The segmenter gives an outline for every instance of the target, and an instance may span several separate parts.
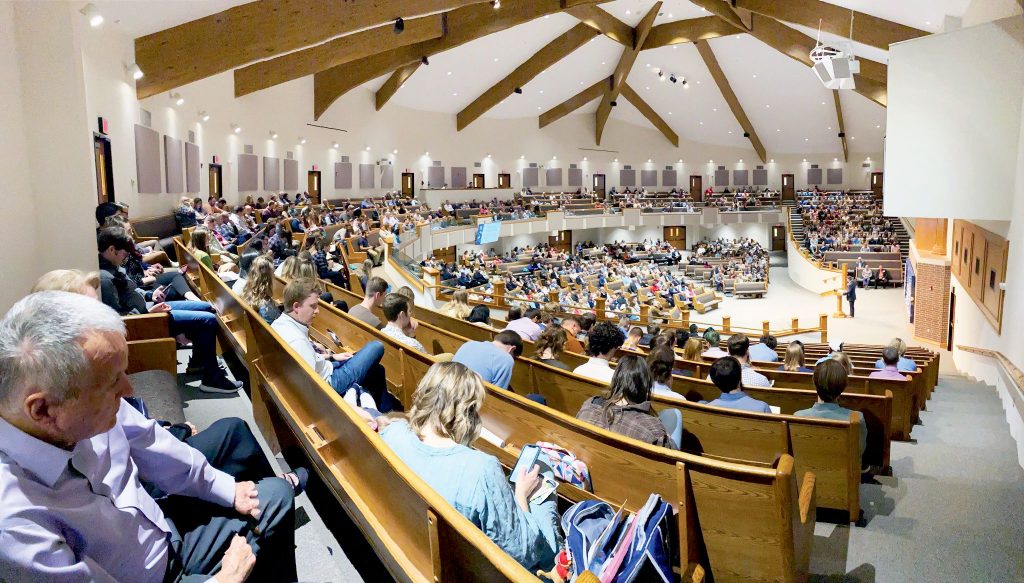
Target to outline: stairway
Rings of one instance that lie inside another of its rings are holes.
[[[901,262],[904,264],[909,253],[909,242],[911,238],[902,221],[897,218],[895,221],[895,228],[898,238],[901,257]]]
[[[804,228],[799,208],[794,201],[784,201],[783,205],[788,211],[790,218],[790,224],[793,235],[798,244],[803,245],[804,239]]]

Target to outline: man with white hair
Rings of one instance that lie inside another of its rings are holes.
[[[298,476],[264,477],[248,473],[254,481],[241,481],[219,469],[198,450],[179,441],[122,399],[133,392],[126,374],[128,355],[124,323],[114,310],[84,295],[49,290],[33,294],[16,303],[0,322],[0,579],[7,581],[244,581],[258,563],[261,576],[277,580],[295,581],[293,499]],[[143,488],[143,481],[169,495],[157,501]],[[232,444],[228,441],[218,445],[227,452]],[[218,444],[208,443],[203,449],[215,449]]]

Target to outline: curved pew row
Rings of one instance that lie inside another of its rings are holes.
[[[792,456],[781,455],[770,468],[717,461],[644,444],[583,423],[490,384],[482,413],[485,426],[503,441],[501,461],[514,464],[517,444],[553,439],[579,455],[589,465],[595,491],[593,495],[563,484],[558,493],[574,492],[573,499],[601,498],[634,511],[640,507],[652,490],[636,484],[654,485],[653,490],[675,506],[678,512],[680,554],[687,577],[695,577],[705,566],[721,581],[747,579],[801,580],[806,577],[814,524],[815,498],[814,475],[805,475],[798,486]],[[286,431],[298,441],[346,510],[355,518],[383,558],[392,557],[396,551],[376,528],[385,523],[371,516],[368,509],[387,505],[369,505],[368,499],[353,497],[353,487],[388,492],[372,472],[341,464],[385,447],[372,433],[358,447],[345,448],[344,428],[357,439],[369,431],[349,427],[358,420],[347,409],[341,422],[334,411],[347,406],[289,350],[255,312],[245,308],[245,319],[251,362],[254,409],[261,403],[272,409],[270,425],[260,424],[265,434]],[[367,339],[380,340],[403,364],[405,398],[435,359],[396,344],[372,328],[322,302],[320,317],[311,328],[331,326],[345,342],[356,345]],[[211,285],[211,293],[232,295],[226,285]],[[395,570],[409,565],[389,559]],[[761,540],[756,546],[737,541]],[[201,267],[207,278],[220,279]],[[288,383],[307,383],[302,390]],[[319,393],[312,394],[309,383],[315,384]],[[753,517],[747,521],[736,521],[737,516]],[[320,328],[322,340],[327,328]],[[373,492],[360,492],[368,498]]]

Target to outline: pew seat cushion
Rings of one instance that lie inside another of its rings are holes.
[[[139,398],[145,403],[151,418],[167,421],[173,424],[185,423],[185,419],[182,400],[178,389],[176,377],[166,370],[148,370],[129,375],[129,379],[135,391],[135,396]]]

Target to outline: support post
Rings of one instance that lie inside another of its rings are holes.
[[[601,321],[605,320],[605,314],[606,298],[602,297],[598,297],[596,300],[595,312],[596,320]]]
[[[690,311],[687,309],[683,309],[681,312],[681,316],[682,326],[687,329],[689,328],[689,323]]]
[[[821,313],[819,317],[820,343],[828,343],[828,314]]]
[[[731,332],[731,316],[725,315],[722,319],[722,324],[723,328],[722,332],[727,334]]]
[[[640,322],[645,324],[649,323],[649,319],[650,307],[648,304],[641,304],[640,309]]]
[[[504,279],[499,279],[494,282],[495,306],[501,308],[503,308],[507,306],[505,299],[505,294],[506,292]]]
[[[766,336],[770,334],[770,323],[768,320],[764,320],[763,322],[762,320],[762,336]]]
[[[795,331],[799,329],[799,321],[798,317],[792,317],[791,326],[791,330]]]

